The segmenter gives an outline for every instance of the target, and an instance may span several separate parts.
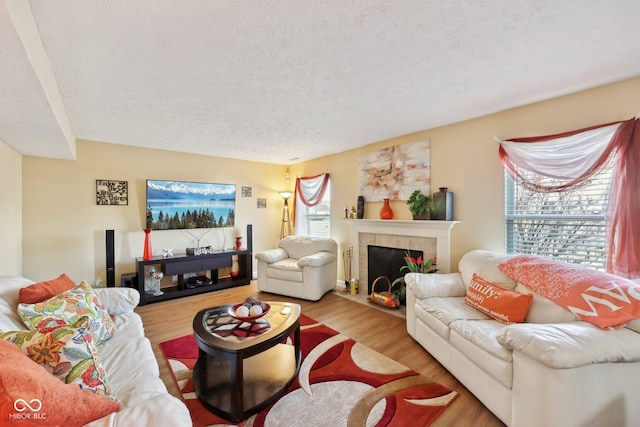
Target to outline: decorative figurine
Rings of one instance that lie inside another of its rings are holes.
[[[162,248],[163,252],[164,252],[163,257],[164,258],[169,258],[173,257],[173,248],[165,249],[167,248]]]

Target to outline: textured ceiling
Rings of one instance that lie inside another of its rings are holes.
[[[70,126],[73,138],[164,149],[282,164],[291,164],[429,128],[452,123],[640,75],[640,2],[636,0],[509,0],[474,1],[397,0],[327,1],[271,0],[255,1],[215,0],[71,0],[41,1],[3,0],[0,9],[0,139],[23,154],[73,159],[75,150],[65,126]],[[42,51],[30,44],[29,39],[41,40]],[[55,104],[56,96],[63,102],[62,114]]]

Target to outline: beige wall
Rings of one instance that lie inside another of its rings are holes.
[[[295,168],[297,175],[312,175],[326,171],[332,172],[332,235],[339,243],[341,250],[350,245],[350,227],[342,218],[345,205],[355,205],[359,192],[358,159],[360,154],[386,147],[428,138],[431,143],[431,192],[437,191],[439,187],[448,187],[454,194],[454,219],[461,222],[452,231],[452,270],[457,270],[458,261],[467,251],[478,248],[504,252],[504,175],[498,156],[498,144],[494,137],[509,138],[553,134],[617,120],[628,119],[635,116],[640,108],[640,77],[630,80],[479,118],[380,142],[358,149],[306,162]],[[412,219],[405,202],[396,202],[392,204],[395,219]],[[377,218],[381,203],[365,203],[365,218]],[[338,279],[345,279],[340,271]]]
[[[77,281],[85,279],[91,282],[98,278],[105,280],[105,229],[115,229],[116,282],[119,286],[120,274],[135,271],[135,257],[141,257],[143,253],[146,179],[160,179],[237,184],[236,223],[244,236],[247,223],[253,225],[254,251],[273,247],[279,238],[282,207],[282,200],[277,193],[284,184],[284,166],[173,152],[86,141],[77,141],[77,160],[73,161],[30,157],[23,157],[23,248],[24,252],[23,267],[24,275],[35,280],[52,278],[64,272]],[[125,180],[129,186],[129,206],[96,206],[95,191],[96,179]],[[162,248],[173,248],[175,253],[184,253],[186,247],[193,247],[196,243],[184,230],[152,231],[151,238],[154,255],[162,255]],[[219,229],[202,237],[201,245],[223,246],[223,237]],[[252,197],[241,197],[241,186],[252,186]],[[267,209],[256,209],[257,197],[267,198]],[[229,245],[234,232],[230,228],[226,238]],[[194,230],[193,234],[200,235],[204,230]]]
[[[253,198],[237,198],[237,222],[241,226],[251,222],[254,226],[254,250],[273,248],[279,237],[282,201],[277,192],[285,188],[284,175],[286,167],[281,166],[92,142],[79,141],[77,161],[69,161],[23,157],[23,273],[36,280],[49,278],[66,271],[74,280],[104,278],[104,229],[116,230],[116,280],[122,273],[134,270],[134,257],[142,255],[145,179],[168,179],[231,183],[253,187]],[[328,171],[332,174],[332,234],[342,250],[350,245],[350,227],[343,219],[345,205],[355,205],[359,191],[358,162],[360,153],[427,138],[431,140],[431,190],[444,186],[455,193],[455,219],[462,222],[452,230],[452,270],[465,252],[477,248],[504,251],[504,221],[503,170],[498,160],[496,136],[505,138],[551,134],[635,116],[639,110],[640,77],[615,84],[471,120],[374,143],[368,146],[290,166],[291,189],[296,176],[309,176]],[[129,180],[129,207],[95,206],[95,179]],[[175,231],[152,232],[153,252],[161,253],[161,247],[173,247],[178,253],[193,244],[184,232]],[[405,202],[396,202],[392,204],[397,219],[411,219]],[[365,218],[377,218],[381,203],[366,203]],[[220,245],[220,237],[212,235],[203,239],[204,244]],[[256,197],[267,198],[268,209],[256,209]],[[338,278],[343,279],[341,256]],[[19,230],[18,220],[12,224]]]
[[[0,275],[21,275],[22,271],[22,166],[21,155],[0,141],[0,242]]]

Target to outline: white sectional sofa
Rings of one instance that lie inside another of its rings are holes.
[[[144,329],[140,316],[133,311],[139,301],[139,296],[136,290],[128,288],[102,288],[93,290],[100,301],[111,315],[117,330],[112,337],[97,347],[115,399],[122,404],[121,410],[89,423],[90,427],[173,426],[191,426],[192,422],[188,410],[181,400],[170,395],[159,376],[159,367],[149,340],[144,335]],[[18,276],[0,276],[0,332],[13,331],[27,331],[26,327],[16,312],[19,290],[35,282]]]
[[[573,314],[517,283],[502,273],[496,266],[509,255],[476,250],[468,253],[460,260],[458,273],[442,274],[407,274],[407,332],[448,370],[490,410],[507,425],[515,427],[563,427],[640,426],[640,416],[640,335],[637,320],[618,330],[604,330],[576,318]],[[465,295],[474,273],[488,281],[505,288],[535,294],[524,323],[504,325],[464,303]]]

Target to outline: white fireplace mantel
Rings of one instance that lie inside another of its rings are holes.
[[[400,236],[420,237],[436,239],[436,251],[438,268],[440,273],[449,273],[451,261],[450,246],[450,235],[451,229],[460,221],[446,221],[434,220],[430,221],[418,220],[397,220],[356,219],[347,221],[351,227],[352,236],[351,240],[354,252],[352,269],[357,275],[359,271],[360,249],[359,235],[365,233]]]

